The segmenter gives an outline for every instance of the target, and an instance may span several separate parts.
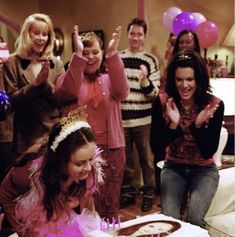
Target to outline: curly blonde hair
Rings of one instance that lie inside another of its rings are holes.
[[[47,59],[53,56],[53,52],[55,36],[54,29],[52,22],[49,16],[45,14],[40,13],[36,13],[27,17],[24,22],[19,36],[17,39],[15,46],[16,48],[16,54],[25,59],[31,59],[31,46],[32,48],[31,39],[29,34],[30,30],[30,27],[34,24],[42,22],[46,23],[48,27],[48,41],[45,48],[42,53],[40,59]]]

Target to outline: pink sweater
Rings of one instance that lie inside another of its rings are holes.
[[[103,74],[95,79],[94,81],[88,79],[84,74],[84,69],[87,62],[86,58],[73,54],[68,70],[58,78],[56,85],[56,94],[63,100],[71,100],[75,98],[77,99],[76,107],[79,106],[87,105],[88,121],[93,129],[97,137],[97,145],[104,143],[99,138],[100,134],[105,134],[108,148],[119,148],[125,146],[124,134],[122,124],[121,111],[120,107],[121,105],[121,101],[127,97],[129,93],[129,87],[127,78],[124,71],[124,66],[117,52],[109,56],[106,56],[108,70],[108,74]],[[63,112],[64,116],[71,110],[75,108],[74,105],[66,108]]]

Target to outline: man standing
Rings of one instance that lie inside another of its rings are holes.
[[[133,18],[127,27],[128,41],[128,48],[120,52],[120,54],[124,64],[130,87],[130,94],[122,103],[122,116],[126,145],[126,167],[123,184],[123,191],[120,206],[121,209],[135,202],[135,189],[133,186],[134,171],[133,170],[133,145],[135,144],[139,159],[140,167],[142,171],[144,185],[141,189],[143,192],[142,206],[141,207],[142,211],[149,211],[152,207],[152,200],[154,196],[155,186],[154,164],[153,157],[149,143],[150,133],[152,99],[158,94],[160,83],[160,74],[158,61],[155,57],[144,50],[144,43],[147,32],[147,24],[143,19],[137,18]]]

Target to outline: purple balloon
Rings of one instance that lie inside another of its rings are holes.
[[[163,25],[166,30],[172,32],[172,24],[175,17],[182,12],[182,10],[176,7],[171,7],[169,8],[163,13],[162,18]]]
[[[176,36],[183,30],[190,30],[195,31],[197,26],[197,24],[193,16],[190,12],[182,12],[175,17],[173,21],[173,32]]]

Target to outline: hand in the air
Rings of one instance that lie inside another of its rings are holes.
[[[75,25],[73,29],[73,42],[75,54],[76,53],[80,55],[82,55],[82,54],[84,47],[80,36],[79,35],[79,29],[78,25]]]
[[[112,37],[109,43],[108,49],[108,53],[110,53],[117,52],[118,50],[119,45],[122,31],[122,27],[120,26],[118,26],[115,31],[112,35]]]

